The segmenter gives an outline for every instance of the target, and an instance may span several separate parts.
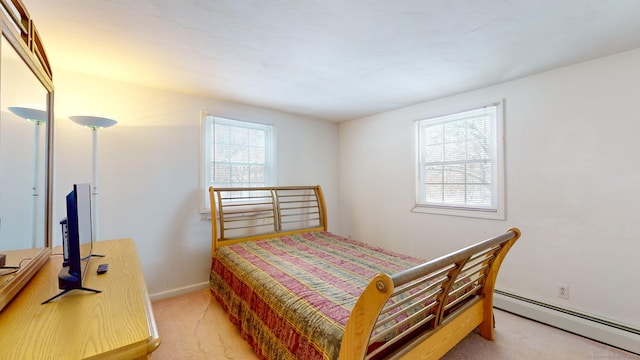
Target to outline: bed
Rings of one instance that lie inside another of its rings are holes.
[[[212,263],[210,277],[211,292],[261,359],[406,359],[411,358],[438,359],[476,328],[484,338],[492,340],[494,335],[493,290],[499,268],[507,252],[520,236],[520,231],[515,228],[442,257],[427,261],[379,248],[328,232],[326,210],[321,186],[291,186],[285,187],[235,188],[209,188],[212,213]]]

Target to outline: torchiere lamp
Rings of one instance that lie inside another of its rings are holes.
[[[92,130],[93,138],[93,152],[92,175],[92,223],[92,236],[95,242],[99,240],[98,223],[98,178],[97,174],[98,154],[97,133],[98,129],[111,127],[117,124],[117,121],[109,118],[89,115],[81,115],[77,116],[70,116],[69,119],[82,126],[90,128]]]

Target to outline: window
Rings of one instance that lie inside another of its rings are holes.
[[[502,102],[473,110],[417,121],[417,195],[416,206],[413,211],[453,215],[500,219],[504,219],[503,155],[502,118]]]
[[[214,116],[203,111],[201,121],[201,202],[200,209],[201,213],[210,213],[209,195],[208,190],[209,186],[220,187],[258,187],[271,185],[273,169],[273,126],[264,124],[234,120]]]

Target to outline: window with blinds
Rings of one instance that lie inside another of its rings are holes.
[[[415,211],[477,217],[504,219],[503,178],[502,103],[495,103],[481,108],[423,120],[417,121],[417,197]]]
[[[273,126],[265,124],[235,120],[219,117],[203,112],[201,122],[201,201],[200,212],[205,213],[210,212],[208,188],[212,186],[217,187],[258,187],[271,185],[273,166]]]

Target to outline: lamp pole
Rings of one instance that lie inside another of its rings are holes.
[[[80,116],[71,116],[68,118],[80,125],[90,128],[92,131],[92,146],[93,150],[92,169],[92,189],[91,193],[92,197],[92,237],[94,241],[99,241],[99,233],[98,229],[99,225],[99,221],[98,211],[99,213],[98,198],[99,193],[98,190],[98,129],[110,127],[115,125],[118,121],[108,118],[96,116],[82,115]]]
[[[98,240],[99,233],[98,228],[98,186],[98,174],[97,176],[98,168],[98,139],[97,134],[99,129],[95,126],[91,128],[92,130],[92,143],[93,149],[92,172],[92,208],[92,226],[93,232],[92,236],[94,240]]]
[[[33,166],[32,197],[31,217],[32,221],[31,236],[32,248],[37,247],[38,221],[38,207],[39,193],[38,186],[40,171],[40,126],[46,122],[48,114],[44,107],[41,105],[23,105],[19,106],[7,107],[10,111],[18,116],[27,120],[34,124],[34,155]]]
[[[38,183],[40,171],[40,146],[39,142],[40,138],[40,127],[43,122],[37,120],[33,120],[35,129],[34,132],[34,161],[32,189],[33,190],[32,197],[32,231],[31,229],[32,237],[32,248],[35,248],[37,244],[38,212],[38,202],[39,196]]]

